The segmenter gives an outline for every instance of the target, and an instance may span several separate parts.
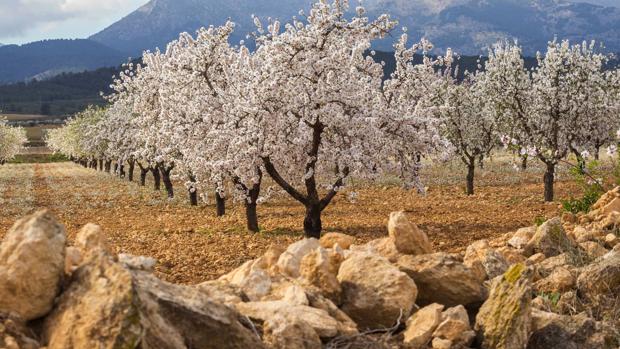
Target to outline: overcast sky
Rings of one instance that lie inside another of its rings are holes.
[[[97,32],[127,15],[147,2],[149,0],[0,0],[0,43],[7,44],[20,44],[44,39],[59,38],[85,38]]]

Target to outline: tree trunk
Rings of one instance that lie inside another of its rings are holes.
[[[521,164],[521,168],[523,171],[527,170],[528,164],[528,157],[529,156],[525,155],[521,157],[522,159]]]
[[[555,164],[549,163],[548,162],[546,171],[544,175],[544,193],[545,201],[548,202],[553,202],[554,198],[554,184],[555,168]]]
[[[114,172],[113,172],[115,175],[118,174],[118,170],[119,164],[117,163],[115,163],[114,168]]]
[[[126,175],[125,170],[125,166],[124,164],[120,164],[119,167],[119,178],[125,178]]]
[[[320,239],[322,230],[321,213],[322,211],[319,203],[312,203],[307,205],[306,206],[306,213],[304,221],[304,233],[307,238],[313,238]]]
[[[99,171],[104,171],[104,162],[103,160],[99,160]]]
[[[193,184],[188,190],[189,200],[191,206],[198,206],[198,194],[197,190]],[[194,175],[190,173],[188,174],[188,178],[191,183],[196,183],[196,179]]]
[[[146,184],[146,177],[149,171],[149,169],[147,168],[141,168],[140,171],[140,186],[144,187]]]
[[[222,197],[216,189],[215,197],[216,199],[216,207],[217,217],[221,217],[225,215],[225,198]]]
[[[482,171],[484,168],[484,155],[480,155],[479,160],[479,167]]]
[[[154,189],[155,191],[159,191],[161,188],[161,178],[159,169],[156,167],[151,169],[151,172],[153,176],[154,182]]]
[[[129,160],[129,164],[128,177],[129,182],[133,182],[134,178],[135,165],[135,161],[133,160]]]
[[[596,145],[594,150],[594,159],[598,161],[600,158],[600,151],[601,145]]]
[[[167,193],[168,198],[174,198],[174,194],[173,185],[171,181],[170,174],[173,167],[166,167],[165,165],[162,165],[158,166],[160,170],[163,183]]]
[[[253,232],[260,232],[258,221],[257,210],[257,201],[260,194],[260,183],[257,184],[255,184],[249,192],[249,200],[245,201],[247,227],[248,231]]]
[[[467,183],[466,190],[467,195],[473,195],[474,193],[474,186],[475,168],[475,164],[473,160],[468,166],[468,173],[466,179]]]

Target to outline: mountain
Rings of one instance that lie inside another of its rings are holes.
[[[92,40],[80,39],[76,40],[46,40],[23,45],[8,45],[0,46],[0,84],[37,79],[46,79],[65,72],[77,72],[107,66],[115,66],[127,60],[127,54],[111,48]]]
[[[578,41],[594,39],[603,41],[610,51],[620,52],[620,8],[604,6],[617,4],[618,0],[591,0],[587,3],[564,0],[367,0],[363,2],[371,16],[388,13],[400,21],[400,25],[408,28],[412,38],[427,37],[441,50],[450,47],[462,54],[479,54],[484,52],[486,47],[498,40],[518,40],[528,55],[545,48],[547,42],[555,37]],[[90,38],[107,46],[136,56],[144,49],[163,48],[182,31],[193,32],[201,26],[221,25],[229,18],[238,24],[233,41],[238,42],[254,29],[251,13],[263,18],[271,17],[286,20],[297,14],[300,9],[308,9],[313,0],[152,0],[141,8]],[[378,49],[390,50],[394,38],[376,44]]]

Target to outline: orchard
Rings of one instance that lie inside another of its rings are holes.
[[[347,1],[319,1],[307,12],[287,22],[254,18],[256,29],[249,37],[253,44],[231,44],[230,36],[237,29],[231,21],[220,27],[201,28],[195,35],[183,33],[163,51],[145,52],[141,64],[128,64],[112,85],[115,92],[107,98],[110,104],[104,108],[90,108],[74,116],[64,127],[50,132],[47,140],[50,147],[87,167],[114,173],[131,181],[138,180],[134,172],[139,170],[139,181],[144,187],[148,173],[152,175],[154,189],[160,190],[162,182],[168,198],[178,195],[172,182],[184,183],[191,204],[197,206],[199,199],[216,201],[218,215],[225,215],[228,200],[244,203],[248,231],[259,232],[258,207],[276,191],[284,192],[306,209],[302,227],[307,237],[321,237],[323,211],[353,181],[372,181],[396,175],[404,187],[424,192],[419,173],[423,166],[456,157],[467,167],[466,192],[474,195],[476,167],[503,147],[516,152],[524,161],[531,157],[544,164],[544,201],[554,201],[554,184],[558,165],[569,164],[583,167],[589,153],[597,157],[603,147],[616,148],[620,101],[620,72],[606,68],[610,57],[598,51],[596,43],[549,42],[546,52],[538,53],[536,67],[527,69],[523,53],[516,43],[501,42],[488,50],[488,59],[479,61],[478,68],[459,77],[459,56],[451,50],[437,56],[432,44],[424,39],[411,45],[406,32],[394,44],[396,70],[385,78],[383,64],[374,60],[373,42],[387,38],[399,24],[388,15],[367,19],[364,7],[350,9]]]

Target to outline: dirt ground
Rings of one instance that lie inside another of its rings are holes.
[[[229,202],[226,217],[216,218],[214,205],[188,206],[185,190],[179,183],[176,187],[177,197],[170,201],[160,192],[154,192],[148,183],[145,187],[69,163],[46,164],[11,164],[0,167],[0,238],[4,235],[18,217],[43,208],[48,208],[65,224],[70,239],[74,238],[79,229],[88,222],[101,225],[107,233],[112,246],[117,252],[152,256],[158,259],[157,274],[166,280],[179,283],[197,283],[218,277],[249,259],[258,257],[272,244],[284,246],[302,237],[303,207],[282,194],[259,207],[260,233],[254,234],[245,232],[244,212],[241,204]],[[538,219],[559,214],[558,203],[545,204],[542,200],[542,174],[540,166],[532,166],[525,172],[515,171],[509,159],[493,159],[477,176],[477,194],[471,197],[464,195],[463,170],[457,162],[430,167],[422,174],[428,189],[426,196],[401,189],[396,181],[388,180],[371,185],[357,185],[352,189],[359,194],[355,203],[345,194],[340,194],[323,214],[324,232],[341,232],[353,235],[361,242],[385,236],[389,212],[400,210],[408,211],[410,219],[427,232],[437,250],[459,251],[475,240],[494,237],[532,224]],[[556,197],[560,199],[579,194],[577,186],[561,174],[556,186]]]

